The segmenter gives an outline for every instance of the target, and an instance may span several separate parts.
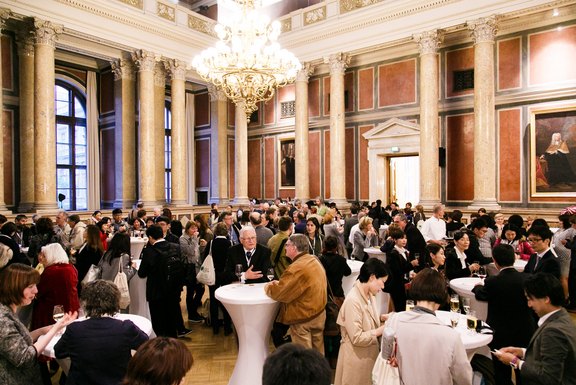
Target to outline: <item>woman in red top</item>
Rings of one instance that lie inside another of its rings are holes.
[[[110,232],[110,228],[111,220],[109,217],[104,217],[95,225],[97,225],[100,231],[100,238],[102,242],[104,252],[108,249],[108,236]]]
[[[517,259],[529,260],[531,255],[535,253],[531,246],[522,235],[521,231],[514,225],[508,224],[503,227],[502,236],[495,241],[494,247],[500,244],[506,244],[511,245],[514,249]]]
[[[75,267],[69,263],[67,254],[59,243],[54,243],[43,246],[38,257],[40,263],[44,264],[44,270],[37,285],[38,291],[32,317],[32,330],[55,323],[53,316],[53,310],[55,305],[62,305],[66,313],[71,312],[75,312],[79,310],[79,302],[77,290],[78,276]]]

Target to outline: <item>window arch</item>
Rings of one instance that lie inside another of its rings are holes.
[[[66,82],[57,79],[55,87],[56,133],[56,181],[57,193],[66,196],[61,205],[64,210],[86,210],[88,206],[88,152],[86,106],[86,100],[85,95],[73,86]]]

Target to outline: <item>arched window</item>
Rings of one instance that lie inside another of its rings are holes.
[[[66,210],[86,210],[88,197],[87,152],[87,134],[86,103],[85,96],[74,87],[65,82],[57,80],[55,85],[56,105],[56,141],[57,193],[66,196],[62,203],[62,208]]]

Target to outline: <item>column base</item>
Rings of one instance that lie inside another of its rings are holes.
[[[432,210],[434,206],[434,205],[442,203],[438,198],[438,200],[432,199],[422,199],[417,203],[423,206],[425,210]]]
[[[35,202],[32,208],[32,210],[38,212],[46,210],[47,211],[54,210],[58,210],[59,206],[57,202],[51,202],[45,203]]]
[[[344,198],[330,198],[328,201],[335,203],[338,209],[341,210],[348,210],[350,206],[350,203]]]
[[[133,207],[136,202],[136,200],[118,199],[114,201],[112,206],[113,208],[130,209]]]
[[[236,197],[230,202],[233,203],[234,205],[241,206],[248,206],[250,202],[249,198],[247,197]]]
[[[208,204],[217,203],[215,204],[222,205],[226,205],[230,202],[229,198],[210,197],[208,201]]]
[[[171,207],[180,207],[189,206],[185,199],[181,199],[183,200],[172,200],[168,206]]]
[[[485,199],[483,200],[476,200],[471,203],[467,208],[470,210],[476,210],[476,211],[481,208],[485,208],[488,211],[494,211],[501,210],[501,206],[498,203],[496,199]]]
[[[18,207],[18,212],[23,213],[32,212],[33,208],[33,202],[21,202],[19,206]]]

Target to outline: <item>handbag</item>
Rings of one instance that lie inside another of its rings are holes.
[[[215,276],[215,270],[213,260],[211,253],[212,245],[211,241],[209,252],[202,264],[199,271],[196,276],[197,282],[210,286],[214,285],[216,277]]]
[[[130,304],[130,296],[128,282],[126,274],[123,272],[122,263],[122,256],[119,257],[119,270],[113,281],[118,288],[120,292],[120,309],[126,309]]]
[[[343,298],[334,296],[329,281],[328,284],[329,292],[325,309],[326,309],[326,318],[324,328],[324,336],[336,336],[340,335],[340,325],[337,324],[338,315],[343,302]]]
[[[383,354],[385,350],[390,351],[382,347],[381,351],[378,355],[372,371],[372,385],[400,385],[401,383],[399,368],[398,366],[394,366],[390,363],[391,359],[397,363],[396,357],[397,351],[397,341],[395,337],[389,358],[384,358]],[[392,315],[387,322],[393,331],[395,326],[396,326],[398,321],[396,315]],[[385,344],[384,337],[382,343]]]
[[[92,264],[81,282],[82,285],[86,285],[88,283],[101,278],[102,273],[102,269],[100,266]]]

